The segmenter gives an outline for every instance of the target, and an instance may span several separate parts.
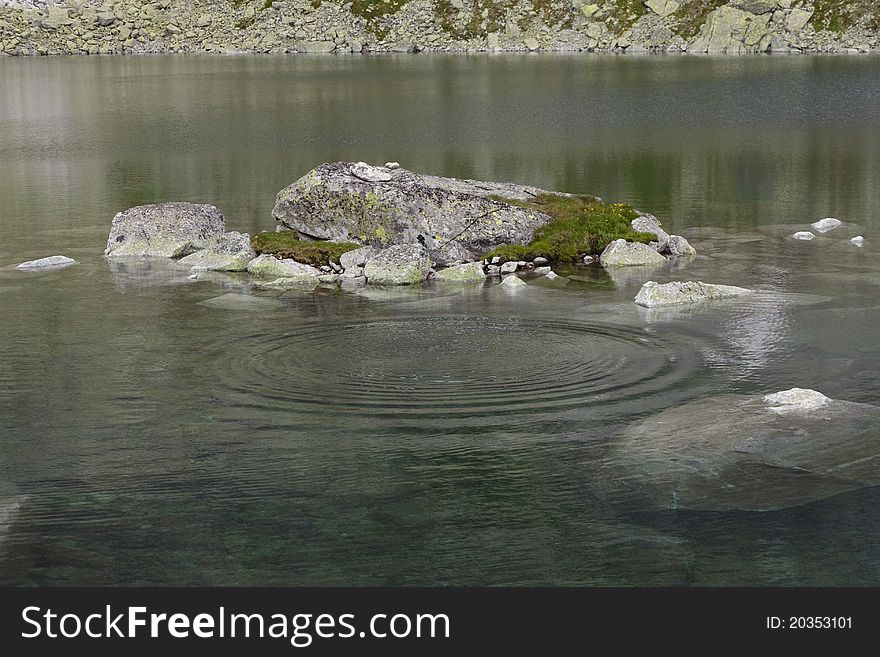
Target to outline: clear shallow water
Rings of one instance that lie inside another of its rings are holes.
[[[877,58],[416,57],[142,58],[1,60],[0,70],[0,582],[7,584],[141,583],[222,584],[880,584],[880,490],[864,489],[796,508],[767,512],[691,512],[659,510],[607,482],[615,474],[614,445],[629,424],[686,402],[725,392],[755,394],[803,385],[846,400],[879,405],[877,327],[880,305],[880,70]],[[516,181],[632,202],[688,236],[704,257],[660,271],[614,273],[581,268],[564,288],[535,285],[514,296],[492,288],[254,296],[234,278],[188,281],[184,270],[140,263],[110,265],[100,256],[113,213],[137,203],[181,199],[216,203],[233,231],[270,228],[273,194],[320,162],[333,159],[398,160],[407,168],[438,174]],[[752,286],[766,292],[746,303],[693,312],[646,312],[630,302],[643,281],[678,278]],[[785,234],[827,215],[858,225],[810,243],[786,242]],[[21,274],[7,266],[58,252],[82,263],[54,274]],[[857,231],[869,240],[860,251],[842,238]]]

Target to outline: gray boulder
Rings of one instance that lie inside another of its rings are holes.
[[[685,282],[678,281],[662,284],[651,281],[647,281],[642,287],[635,298],[635,304],[648,308],[652,308],[688,304],[697,304],[719,299],[735,297],[753,293],[747,289],[733,286],[709,284],[691,281]]]
[[[317,268],[289,259],[280,259],[268,254],[262,254],[247,263],[246,271],[254,277],[266,279],[273,279],[295,277],[313,277],[317,280],[321,273]]]
[[[600,263],[606,267],[647,266],[655,266],[665,264],[667,260],[655,250],[646,244],[628,242],[622,238],[609,243],[600,257]]]
[[[521,279],[515,275],[509,275],[504,278],[499,285],[501,287],[507,289],[513,289],[526,287],[528,285]]]
[[[473,282],[480,282],[485,280],[486,274],[481,263],[476,262],[457,265],[437,271],[434,276],[434,280],[444,282],[454,282],[458,283]]]
[[[666,247],[665,252],[669,255],[678,257],[679,256],[691,257],[696,255],[696,251],[690,244],[686,238],[676,235],[670,235]]]
[[[646,233],[653,234],[657,237],[657,241],[650,244],[659,252],[665,252],[670,238],[670,235],[663,230],[658,219],[652,215],[648,214],[644,214],[632,220],[631,225],[633,230]]]
[[[225,221],[222,213],[212,205],[175,202],[140,206],[118,213],[113,219],[105,253],[109,257],[151,257],[180,258],[204,248],[214,239],[223,234]]]
[[[23,262],[16,266],[16,270],[29,271],[55,269],[63,268],[77,263],[75,260],[62,255],[56,255],[35,260]]]
[[[468,260],[501,244],[524,244],[530,242],[534,230],[551,220],[545,214],[490,198],[494,196],[519,200],[527,200],[546,191],[533,187],[505,183],[485,182],[421,175],[402,168],[371,167],[362,163],[336,162],[321,165],[278,193],[273,215],[280,224],[294,230],[304,237],[336,241],[352,241],[382,248],[394,245],[422,242],[434,259],[447,264]]]
[[[830,231],[843,225],[841,221],[835,218],[825,218],[811,224],[811,228],[818,233],[825,233]]]
[[[374,285],[412,285],[422,283],[427,277],[431,264],[427,250],[421,244],[400,244],[388,248],[381,251],[367,261],[364,268],[364,274],[368,283]]]
[[[204,249],[183,258],[179,261],[181,265],[189,267],[193,270],[198,271],[210,270],[217,271],[245,271],[249,262],[258,257],[250,241],[250,237],[247,233],[229,232],[211,240]]]
[[[369,259],[378,253],[378,249],[368,246],[343,253],[340,257],[339,263],[346,272],[359,268],[363,268]]]

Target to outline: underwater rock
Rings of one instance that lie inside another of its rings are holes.
[[[697,281],[676,281],[662,284],[652,281],[647,281],[642,287],[635,298],[635,303],[646,308],[651,308],[684,304],[697,304],[719,299],[735,297],[752,293],[749,289],[733,286],[709,284]]]
[[[176,202],[140,206],[118,213],[113,219],[105,253],[109,257],[151,257],[178,258],[188,255],[206,247],[211,240],[223,234],[225,220],[223,214],[212,205]]]
[[[275,299],[268,299],[248,294],[228,293],[198,303],[198,305],[227,310],[246,311],[256,311],[271,310],[279,307],[282,305],[280,301]]]
[[[302,290],[307,291],[314,290],[320,283],[318,276],[307,274],[303,274],[276,278],[271,281],[260,281],[253,283],[257,289],[282,291],[289,290]]]
[[[700,510],[770,510],[805,504],[858,488],[880,484],[880,443],[876,439],[880,407],[830,399],[813,391],[795,389],[766,396],[725,395],[698,400],[663,412],[631,425],[615,448],[608,465],[616,484],[652,506]],[[792,412],[778,413],[779,405],[792,407]]]
[[[62,255],[56,255],[35,260],[23,262],[15,267],[19,270],[37,270],[58,269],[66,267],[77,263],[75,260]]]

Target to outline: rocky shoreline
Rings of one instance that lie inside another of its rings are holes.
[[[696,53],[839,52],[858,53],[880,51],[880,8],[870,0],[529,0],[350,0],[135,0],[129,3],[110,0],[0,0],[0,55],[20,56],[77,54],[226,53],[498,52],[515,51],[683,52]]]

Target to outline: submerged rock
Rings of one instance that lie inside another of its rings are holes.
[[[247,311],[254,311],[271,310],[279,307],[283,304],[277,299],[268,299],[248,294],[228,293],[203,301],[199,302],[199,305],[226,310]]]
[[[368,283],[374,285],[412,285],[422,283],[427,277],[431,265],[427,250],[421,244],[401,244],[384,249],[368,260],[364,267],[364,274]]]
[[[320,283],[318,276],[306,274],[275,278],[273,281],[255,282],[254,286],[258,289],[267,290],[277,290],[281,291],[288,290],[301,290],[305,291],[314,290]]]
[[[876,439],[880,407],[828,399],[819,393],[796,389],[766,396],[725,395],[696,401],[660,413],[629,427],[608,461],[615,483],[652,505],[668,508],[711,510],[770,510],[803,504],[862,487],[880,484],[880,444]],[[798,410],[779,414],[778,402],[794,407]]]
[[[223,271],[245,271],[249,262],[253,260],[257,255],[250,241],[250,237],[247,233],[229,232],[211,240],[202,250],[183,258],[179,261],[181,265],[187,266],[196,271],[202,270]]]
[[[437,271],[434,276],[434,280],[445,282],[481,282],[485,280],[486,274],[481,263],[476,262],[457,265]]]
[[[863,246],[865,241],[863,236],[858,236],[851,238],[850,242],[854,245],[859,247]]]
[[[826,218],[811,224],[811,228],[818,233],[825,233],[841,226],[843,222],[835,218]]]
[[[23,495],[12,497],[0,498],[0,540],[2,540],[8,532],[11,526],[15,520],[21,508],[21,504],[24,499]]]
[[[15,267],[19,270],[42,270],[63,268],[77,263],[74,259],[61,255],[56,255],[31,261],[23,262]]]
[[[648,308],[679,305],[684,304],[697,304],[719,299],[735,297],[753,293],[749,289],[733,286],[709,284],[697,281],[678,281],[661,284],[653,281],[648,281],[642,287],[635,298],[635,304]]]
[[[279,259],[271,255],[263,254],[248,262],[246,268],[247,272],[258,278],[271,279],[298,277],[314,277],[317,283],[317,277],[322,273],[317,268],[289,259]]]
[[[306,237],[343,242],[350,241],[381,247],[422,242],[431,253],[438,253],[447,265],[463,261],[463,253],[480,254],[502,244],[525,244],[530,240],[535,229],[548,222],[550,217],[534,210],[516,206],[490,197],[508,198],[523,201],[547,192],[538,188],[515,184],[464,180],[417,174],[402,168],[391,169],[338,161],[321,165],[278,193],[273,213],[278,222]]]
[[[153,257],[176,258],[188,255],[206,247],[214,239],[223,234],[225,220],[223,214],[213,205],[177,202],[138,206],[117,214],[113,219],[105,253],[109,257]]]
[[[600,263],[606,267],[642,266],[661,265],[667,262],[665,258],[649,246],[642,243],[628,242],[622,238],[609,243],[600,256]]]

